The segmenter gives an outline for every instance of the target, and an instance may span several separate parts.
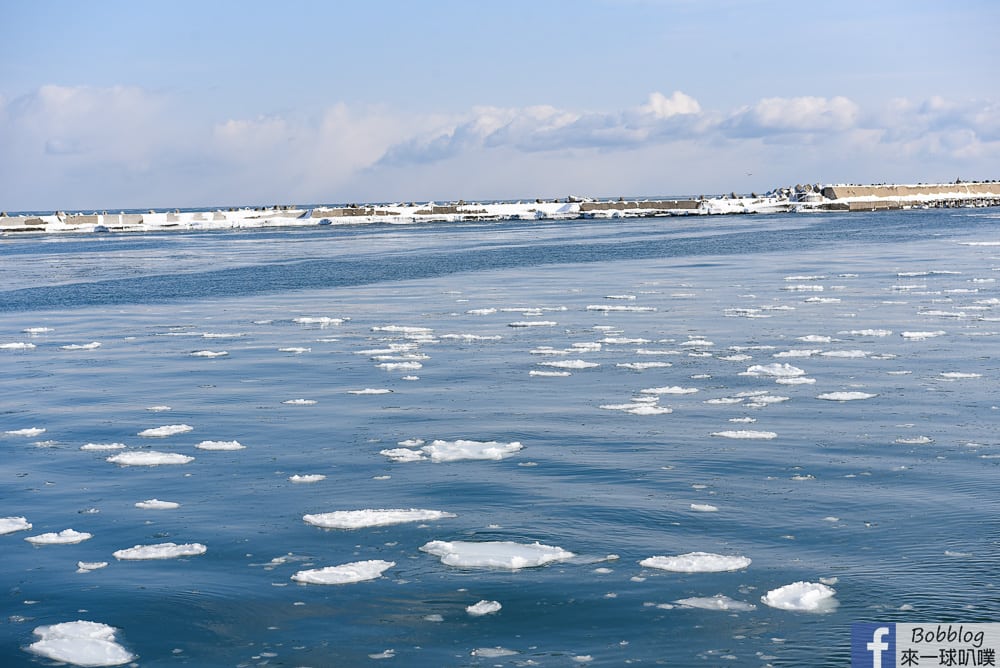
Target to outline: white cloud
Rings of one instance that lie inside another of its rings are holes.
[[[311,114],[287,113],[250,117],[212,118],[212,111],[171,96],[138,88],[45,86],[14,100],[0,96],[0,175],[8,199],[0,208],[128,207],[320,202],[433,198],[645,194],[691,194],[751,190],[804,181],[923,180],[993,177],[1000,153],[1000,105],[990,101],[965,101],[931,97],[925,100],[892,99],[881,107],[866,109],[846,97],[766,98],[731,111],[706,109],[684,92],[652,93],[640,105],[601,111],[570,109],[546,105],[522,107],[472,107],[463,114],[405,114],[388,106],[332,105]]]

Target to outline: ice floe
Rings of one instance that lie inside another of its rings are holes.
[[[207,547],[199,543],[178,544],[170,542],[156,544],[144,545],[135,545],[134,547],[115,551],[113,555],[117,560],[159,560],[202,555],[207,551]]]
[[[315,400],[300,398],[295,399],[291,399],[283,401],[282,404],[289,405],[314,405],[318,402]]]
[[[380,560],[368,560],[348,563],[336,566],[304,570],[295,573],[290,579],[305,584],[333,585],[354,583],[377,579],[387,570],[395,566],[395,562]]]
[[[519,442],[511,442],[507,443],[495,441],[484,442],[460,439],[455,441],[435,440],[429,444],[421,446],[419,450],[412,450],[408,448],[400,448],[379,451],[385,456],[397,462],[416,461],[429,457],[431,461],[438,463],[466,460],[486,460],[499,461],[523,449],[523,445]]]
[[[46,432],[46,428],[32,427],[30,428],[25,428],[5,431],[4,434],[8,436],[15,436],[34,437]]]
[[[517,321],[508,323],[509,327],[517,328],[540,327],[552,327],[557,326],[558,323],[554,321]]]
[[[463,568],[501,568],[514,570],[545,565],[549,563],[568,560],[576,555],[561,548],[538,543],[524,544],[508,541],[467,542],[463,541],[448,542],[444,541],[431,541],[422,546],[419,550],[439,557],[443,564]]]
[[[85,667],[116,666],[130,662],[136,657],[116,641],[118,629],[102,623],[79,620],[34,628],[34,633],[39,639],[28,646],[27,651],[54,661]]]
[[[689,505],[692,511],[699,512],[711,513],[718,512],[718,507],[710,504],[697,504],[693,503]]]
[[[176,424],[174,425],[166,425],[159,427],[146,429],[138,433],[139,437],[162,438],[193,431],[193,427],[185,424]]]
[[[718,611],[739,612],[752,611],[756,609],[756,605],[741,601],[736,600],[720,593],[711,597],[695,597],[680,599],[673,603],[684,607]]]
[[[124,445],[126,444],[114,442],[115,443],[88,443],[81,446],[79,450],[88,451],[112,451],[124,449],[128,446]]]
[[[359,390],[348,390],[347,393],[354,395],[380,395],[392,393],[392,389],[382,388],[366,388]]]
[[[135,508],[150,510],[162,510],[175,509],[180,507],[180,504],[176,502],[164,501],[154,498],[134,503]]]
[[[241,450],[246,448],[238,440],[227,441],[204,440],[195,445],[195,447],[202,450],[215,451],[226,451]]]
[[[654,556],[640,561],[640,566],[673,572],[694,573],[722,572],[739,570],[749,567],[752,562],[750,558],[743,556],[733,556],[702,552],[693,552],[674,556]]]
[[[791,611],[820,613],[829,612],[835,609],[840,603],[834,598],[836,591],[825,584],[800,581],[771,590],[765,595],[761,597],[762,602],[771,607]]]
[[[481,600],[475,604],[466,607],[466,612],[471,616],[478,617],[496,613],[500,611],[502,606],[499,602],[491,600]]]
[[[539,365],[561,369],[581,370],[595,368],[600,366],[601,364],[577,359],[579,360],[564,360],[549,362],[540,362]]]
[[[323,316],[316,317],[308,316],[301,316],[293,319],[293,322],[297,324],[318,325],[322,328],[333,325],[340,325],[345,322],[345,318],[339,318]]]
[[[41,534],[24,538],[24,540],[36,545],[57,545],[76,544],[91,539],[93,534],[85,532],[79,532],[73,529],[67,529],[60,531]]]
[[[303,484],[319,482],[326,479],[327,476],[322,474],[303,474],[305,475],[295,474],[288,478],[291,483]]]
[[[455,518],[455,514],[443,511],[423,509],[363,509],[348,511],[336,511],[325,513],[304,515],[303,519],[306,523],[323,528],[332,529],[354,529],[385,526],[411,522],[432,521],[447,518]]]
[[[573,375],[568,371],[553,371],[531,370],[529,372],[529,376],[546,377],[567,377]]]
[[[0,535],[3,535],[25,530],[30,530],[33,525],[22,516],[0,517]]]
[[[854,391],[840,391],[838,392],[830,392],[817,395],[817,399],[842,402],[869,399],[878,396],[877,394]]]
[[[190,355],[194,357],[205,358],[215,358],[224,357],[229,355],[228,351],[221,351],[201,350],[190,352]]]
[[[101,343],[96,341],[85,344],[71,344],[60,346],[60,349],[69,351],[82,350],[93,350],[101,347]]]
[[[726,430],[728,431],[712,432],[711,436],[733,439],[764,440],[769,440],[777,437],[777,433],[769,431],[747,430]]]
[[[106,461],[124,466],[147,466],[170,465],[186,464],[194,460],[194,457],[176,453],[167,453],[155,451],[130,451],[108,457]]]
[[[933,331],[905,331],[901,333],[902,337],[908,340],[915,341],[920,341],[945,335],[947,332],[940,330]]]
[[[649,362],[618,363],[615,367],[630,369],[628,370],[641,371],[657,368],[665,368],[673,366],[670,362],[655,361]]]
[[[806,374],[804,370],[786,363],[776,363],[767,365],[753,365],[740,375],[755,376],[788,377],[793,377],[802,376]]]
[[[77,573],[85,573],[104,568],[108,566],[108,562],[91,562],[77,561]]]
[[[942,372],[940,375],[941,378],[947,380],[955,380],[970,379],[981,378],[982,374],[977,373],[955,372]]]
[[[12,342],[8,343],[4,343],[0,344],[0,350],[10,350],[17,351],[32,350],[36,348],[35,344],[28,342]]]
[[[674,386],[666,386],[662,387],[647,388],[640,390],[640,394],[653,395],[686,395],[696,393],[700,390],[697,388]]]

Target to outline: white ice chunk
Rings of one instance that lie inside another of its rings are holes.
[[[392,389],[380,388],[365,388],[360,390],[348,390],[346,393],[356,395],[380,395],[385,394],[392,393]]]
[[[546,366],[561,369],[566,369],[579,370],[595,368],[600,366],[601,364],[578,359],[576,360],[564,360],[549,362],[542,362],[538,364],[541,366]]]
[[[908,340],[916,341],[920,341],[945,335],[947,332],[940,330],[934,331],[905,331],[901,333],[902,337]]]
[[[0,517],[0,535],[3,535],[24,530],[30,530],[33,525],[22,516]]]
[[[732,556],[701,552],[693,552],[675,556],[654,556],[643,560],[639,562],[641,566],[674,572],[695,573],[736,571],[746,568],[753,562],[750,558],[743,556]]]
[[[671,408],[667,407],[650,404],[639,404],[625,410],[631,414],[644,416],[655,415],[669,414],[673,412]]]
[[[278,352],[282,352],[294,354],[303,354],[309,352],[311,352],[311,348],[305,347],[284,347],[278,349]]]
[[[28,651],[54,661],[85,667],[112,666],[122,665],[131,661],[136,657],[115,641],[118,629],[101,623],[80,620],[47,626],[41,626],[34,629],[34,633],[40,639],[28,646]]]
[[[188,432],[192,431],[194,427],[184,424],[178,424],[174,425],[165,425],[160,427],[145,429],[137,434],[141,437],[148,437],[161,438]]]
[[[147,466],[168,465],[185,464],[194,460],[194,457],[175,453],[166,453],[155,451],[131,451],[108,457],[106,461],[124,466]]]
[[[779,384],[788,385],[797,385],[816,384],[816,379],[802,376],[804,377],[790,377],[776,378],[775,382]]]
[[[699,504],[692,503],[690,506],[691,510],[697,512],[704,512],[709,513],[714,512],[718,512],[718,507],[710,504]]]
[[[949,380],[972,379],[983,377],[978,373],[954,372],[943,372],[939,375],[943,379]]]
[[[340,565],[300,571],[294,574],[291,579],[297,582],[308,584],[334,585],[355,583],[379,578],[387,570],[396,565],[395,562],[379,560],[369,560],[348,563]]]
[[[682,599],[675,601],[676,604],[687,607],[711,610],[736,612],[751,611],[756,609],[755,605],[733,599],[720,593],[711,597],[695,597]]]
[[[531,370],[529,372],[529,376],[544,377],[567,377],[573,375],[568,371],[553,371]]]
[[[299,324],[315,324],[320,325],[321,328],[332,325],[340,325],[346,320],[343,318],[338,318],[323,316],[318,317],[302,316],[293,319],[293,322]]]
[[[301,398],[296,399],[292,399],[283,401],[282,403],[288,405],[314,405],[318,402],[315,400]]]
[[[321,474],[308,474],[302,475],[296,474],[287,478],[293,483],[299,483],[301,484],[318,482],[324,480],[328,476]]]
[[[486,460],[499,461],[514,454],[524,447],[520,442],[514,442],[506,443],[495,441],[484,442],[462,439],[454,441],[434,440],[431,444],[421,447],[422,451],[428,455],[433,462],[450,462],[464,460]]]
[[[31,427],[33,428],[27,428],[5,431],[4,434],[10,436],[19,436],[32,437],[37,436],[45,432],[46,428]]]
[[[388,458],[393,462],[404,463],[424,460],[426,457],[422,451],[408,448],[394,448],[380,450],[380,454]]]
[[[566,560],[572,558],[574,554],[559,547],[544,545],[537,542],[530,544],[522,544],[506,541],[469,542],[461,541],[450,542],[440,541],[431,541],[422,546],[419,550],[438,556],[445,565],[467,568],[503,568],[515,570],[523,568],[542,566],[548,563]]]
[[[775,363],[767,365],[755,365],[748,367],[744,375],[757,376],[792,377],[806,375],[804,370],[786,363]]]
[[[104,568],[108,566],[108,562],[91,562],[77,561],[77,573],[84,573]]]
[[[88,443],[81,446],[80,449],[84,451],[111,451],[124,449],[128,446],[122,443]]]
[[[875,394],[856,391],[841,391],[839,392],[830,392],[817,395],[817,399],[842,402],[849,401],[870,399],[879,395]]]
[[[509,327],[519,328],[536,327],[555,327],[558,323],[554,321],[516,321],[508,324]]]
[[[235,440],[229,441],[223,441],[205,440],[195,445],[196,448],[211,451],[229,451],[245,449],[246,446],[242,445],[239,441]]]
[[[621,363],[616,364],[617,367],[638,371],[642,371],[655,368],[665,368],[673,366],[670,362],[655,361],[650,362],[643,362]]]
[[[88,540],[92,538],[92,534],[85,532],[79,532],[72,529],[66,529],[56,533],[46,533],[33,536],[28,536],[24,540],[33,544],[40,545],[53,545],[76,544]]]
[[[101,343],[96,341],[85,344],[72,344],[60,346],[61,350],[93,350],[101,347]]]
[[[475,604],[466,607],[466,612],[471,616],[477,617],[495,613],[500,611],[502,606],[499,602],[488,600],[481,600]]]
[[[775,439],[778,435],[774,432],[768,431],[746,430],[726,430],[728,431],[712,432],[712,436],[734,439],[765,440]]]
[[[791,611],[823,613],[833,611],[838,605],[838,601],[834,598],[835,590],[824,584],[799,581],[770,591],[766,595],[761,597],[762,602],[771,607]]]
[[[175,509],[180,507],[180,504],[176,502],[164,501],[154,498],[138,502],[134,504],[136,508],[151,510],[160,510]]]
[[[0,350],[31,350],[36,348],[36,344],[25,342],[13,342],[9,343],[4,343],[0,344]]]
[[[204,350],[194,351],[195,352],[190,353],[191,356],[203,358],[215,358],[228,356],[228,351],[218,351]]]
[[[336,511],[318,514],[307,514],[302,517],[306,523],[323,528],[332,529],[354,529],[384,526],[413,522],[429,521],[457,517],[452,513],[436,510],[420,509],[364,509],[349,511]]]
[[[882,337],[890,336],[893,332],[887,329],[863,329],[859,330],[850,330],[848,333],[855,336]]]
[[[699,392],[698,388],[694,388],[675,386],[664,386],[644,389],[640,390],[640,394],[655,395],[685,395]]]
[[[203,554],[207,551],[207,547],[201,543],[178,544],[171,542],[145,545],[137,545],[131,548],[117,550],[112,555],[118,560],[155,560],[176,558],[190,556],[197,556]]]

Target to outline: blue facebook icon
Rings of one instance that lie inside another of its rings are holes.
[[[896,629],[894,623],[853,623],[851,637],[851,668],[895,668],[896,664],[895,657],[895,635]]]

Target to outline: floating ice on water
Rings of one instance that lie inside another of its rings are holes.
[[[192,356],[204,358],[216,358],[221,357],[228,356],[228,351],[218,351],[204,350],[195,351],[189,354]]]
[[[733,430],[729,431],[711,432],[711,436],[728,438],[733,439],[766,440],[774,439],[778,435],[774,432],[766,431],[744,430]]]
[[[323,528],[332,529],[356,529],[370,527],[386,526],[411,522],[433,521],[445,518],[454,518],[455,514],[442,511],[423,509],[365,509],[349,511],[339,511],[317,514],[307,514],[302,517],[306,523]]]
[[[884,337],[890,336],[893,332],[887,329],[863,329],[859,330],[850,330],[848,333],[855,336]]]
[[[771,607],[790,611],[824,613],[834,610],[838,605],[838,601],[834,598],[835,590],[824,584],[799,581],[770,591],[765,595],[761,597],[762,602]]]
[[[433,462],[450,462],[462,460],[488,460],[499,461],[523,449],[521,442],[504,443],[495,441],[485,442],[470,440],[458,440],[454,441],[434,440],[431,444],[421,447],[422,451],[428,455]]]
[[[838,351],[830,351],[822,352],[820,356],[839,358],[864,358],[870,356],[869,352],[861,350],[840,350]]]
[[[169,465],[185,464],[194,460],[194,457],[175,453],[167,453],[155,451],[131,451],[108,457],[106,461],[124,466],[146,466]]]
[[[246,446],[242,445],[239,441],[235,440],[229,441],[223,441],[205,440],[195,445],[196,448],[211,451],[229,451],[245,449]]]
[[[139,545],[129,548],[115,551],[113,555],[117,560],[158,560],[201,555],[207,551],[207,547],[201,543],[178,544],[170,542],[155,544]]]
[[[676,386],[666,386],[662,387],[658,387],[643,389],[639,392],[642,394],[653,395],[684,395],[696,393],[700,390],[697,388],[692,388]]]
[[[77,561],[77,573],[84,573],[104,568],[108,566],[108,562],[89,562]]]
[[[758,419],[751,417],[737,417],[735,418],[731,418],[727,421],[734,423],[755,423]]]
[[[828,277],[824,275],[793,275],[784,277],[784,281],[801,281],[820,280],[824,280]]]
[[[912,445],[920,445],[932,443],[933,439],[926,436],[916,436],[918,437],[904,438],[898,438],[893,441],[897,444]]]
[[[821,335],[806,335],[804,336],[797,337],[797,340],[809,343],[829,343],[834,340],[829,336]]]
[[[779,384],[788,385],[794,385],[815,384],[816,380],[814,378],[804,377],[791,377],[787,378],[777,378],[775,382]]]
[[[24,530],[30,530],[33,525],[22,516],[0,517],[0,535],[3,535]]]
[[[489,315],[493,314],[497,312],[497,308],[482,308],[480,309],[474,309],[466,311],[466,314],[473,315]]]
[[[466,612],[471,616],[477,617],[495,613],[500,611],[502,606],[498,601],[481,600],[475,604],[466,607]]]
[[[425,460],[426,456],[420,451],[407,448],[396,448],[392,449],[383,449],[379,453],[394,462],[400,463],[404,463]]]
[[[30,428],[25,428],[14,430],[5,431],[4,434],[10,436],[19,436],[32,437],[37,436],[45,432],[45,428],[32,427]]]
[[[574,342],[571,347],[575,350],[590,352],[598,352],[602,350],[602,344],[599,342]]]
[[[536,327],[552,327],[557,325],[558,323],[551,321],[516,321],[516,322],[507,323],[509,327],[519,328]]]
[[[982,378],[982,375],[978,373],[950,372],[942,372],[940,375],[941,379],[952,380]]]
[[[295,354],[303,354],[309,352],[311,352],[311,348],[305,347],[285,347],[277,349],[279,353],[280,352]]]
[[[821,349],[790,349],[792,350],[778,352],[773,354],[772,357],[777,358],[808,358],[821,353]]]
[[[748,360],[752,359],[752,355],[742,354],[733,354],[735,355],[721,356],[718,359],[725,361],[738,362],[748,361]]]
[[[384,362],[377,365],[380,368],[389,371],[396,371],[400,370],[409,371],[422,369],[423,365],[419,362]]]
[[[863,400],[872,398],[878,396],[877,394],[861,392],[859,391],[842,391],[838,392],[830,392],[817,395],[817,399],[842,402],[846,401]]]
[[[695,504],[694,503],[690,504],[690,510],[697,512],[704,512],[709,513],[714,512],[718,512],[718,507],[710,504]]]
[[[299,571],[290,578],[295,581],[306,584],[334,585],[355,583],[379,578],[388,569],[395,566],[395,562],[379,560],[368,560],[348,563],[336,566]]]
[[[640,338],[616,337],[606,337],[601,340],[602,344],[614,345],[643,344],[650,343],[650,339]]]
[[[394,392],[390,389],[380,388],[366,388],[359,390],[348,390],[347,394],[360,395],[380,395]]]
[[[136,508],[151,510],[158,510],[175,509],[180,507],[180,504],[176,502],[162,501],[154,498],[147,500],[138,502],[134,504]]]
[[[146,429],[137,434],[141,437],[148,437],[161,438],[188,432],[192,431],[194,427],[184,424],[178,424],[174,425],[166,425],[159,427]]]
[[[674,602],[679,605],[686,607],[722,611],[737,612],[752,611],[756,609],[756,605],[736,600],[724,595],[721,593],[711,597],[696,597],[681,599]]]
[[[58,662],[87,667],[115,666],[131,662],[136,657],[115,641],[118,629],[101,623],[80,620],[47,626],[41,626],[34,629],[34,633],[40,639],[28,646],[27,650],[38,655]]]
[[[786,363],[775,363],[767,365],[753,365],[740,375],[757,376],[790,377],[802,376],[806,374],[804,370]]]
[[[88,540],[92,538],[92,534],[85,532],[81,532],[71,529],[66,529],[56,533],[46,533],[33,536],[28,536],[24,540],[33,544],[40,545],[52,545],[75,544]]]
[[[907,340],[920,341],[941,336],[946,334],[946,331],[937,330],[935,331],[905,331],[901,333],[901,336]]]
[[[630,414],[647,416],[652,415],[658,415],[673,413],[672,408],[649,404],[639,404],[625,410]]]
[[[447,334],[449,335],[444,335],[440,338],[447,340],[456,340],[468,342],[490,342],[502,340],[502,337],[498,335],[489,336],[469,334]]]
[[[322,327],[333,325],[340,325],[346,320],[343,318],[338,318],[323,316],[318,317],[302,316],[293,319],[293,322],[299,324],[316,324]]]
[[[811,297],[804,300],[805,303],[828,304],[835,304],[841,302],[841,298],[831,298]]]
[[[601,364],[578,359],[576,360],[562,360],[550,362],[540,362],[539,365],[562,369],[568,369],[579,370],[595,368],[600,366]]]
[[[368,654],[368,657],[373,660],[390,659],[395,657],[395,649],[387,649],[380,653],[376,653]]]
[[[513,656],[519,654],[517,651],[501,647],[493,647],[491,648],[477,648],[471,651],[470,655],[483,658],[496,658],[508,656]]]
[[[164,412],[172,410],[170,406],[164,405],[153,405],[155,406],[150,406],[146,408],[147,411],[154,412]]]
[[[654,368],[665,368],[673,366],[669,362],[656,361],[652,362],[619,363],[615,365],[620,368],[624,368],[637,371],[642,371]]]
[[[641,566],[674,572],[695,573],[722,572],[740,570],[748,567],[753,562],[750,558],[743,556],[732,556],[703,552],[692,552],[675,556],[654,556],[643,560],[639,562]]]
[[[568,560],[576,555],[559,547],[544,545],[537,542],[530,544],[523,544],[507,541],[468,542],[462,541],[449,542],[441,541],[431,541],[422,546],[420,550],[439,557],[442,563],[446,565],[467,568],[503,568],[515,570],[523,568],[542,566],[548,563]]]
[[[602,312],[654,312],[658,310],[654,307],[633,306],[615,305],[588,305],[586,308],[587,311]]]
[[[569,355],[572,351],[561,349],[556,349],[550,346],[540,346],[529,351],[529,354],[538,355],[560,356]]]
[[[783,286],[781,289],[787,291],[817,292],[821,292],[825,289],[822,285],[805,284],[798,284],[794,285]]]
[[[7,343],[0,344],[0,350],[31,350],[36,348],[36,344],[25,342],[13,342]]]
[[[603,298],[611,300],[622,300],[633,301],[637,298],[636,295],[630,294],[621,294],[619,295],[607,295]]]
[[[571,372],[565,371],[551,371],[531,370],[529,372],[529,376],[547,377],[567,377],[572,375]]]
[[[207,339],[217,339],[240,338],[246,336],[246,333],[239,332],[235,333],[221,333],[205,332],[200,336]]]
[[[86,344],[72,344],[60,346],[61,350],[93,350],[101,347],[101,343],[97,341]]]
[[[291,405],[314,405],[318,402],[315,400],[301,398],[296,399],[292,399],[283,401],[282,404]]]
[[[321,474],[308,474],[302,475],[296,474],[287,478],[293,483],[312,483],[324,480],[328,476]]]
[[[40,334],[49,332],[54,331],[53,328],[45,327],[29,327],[22,330],[22,332],[34,335],[36,334]]]

